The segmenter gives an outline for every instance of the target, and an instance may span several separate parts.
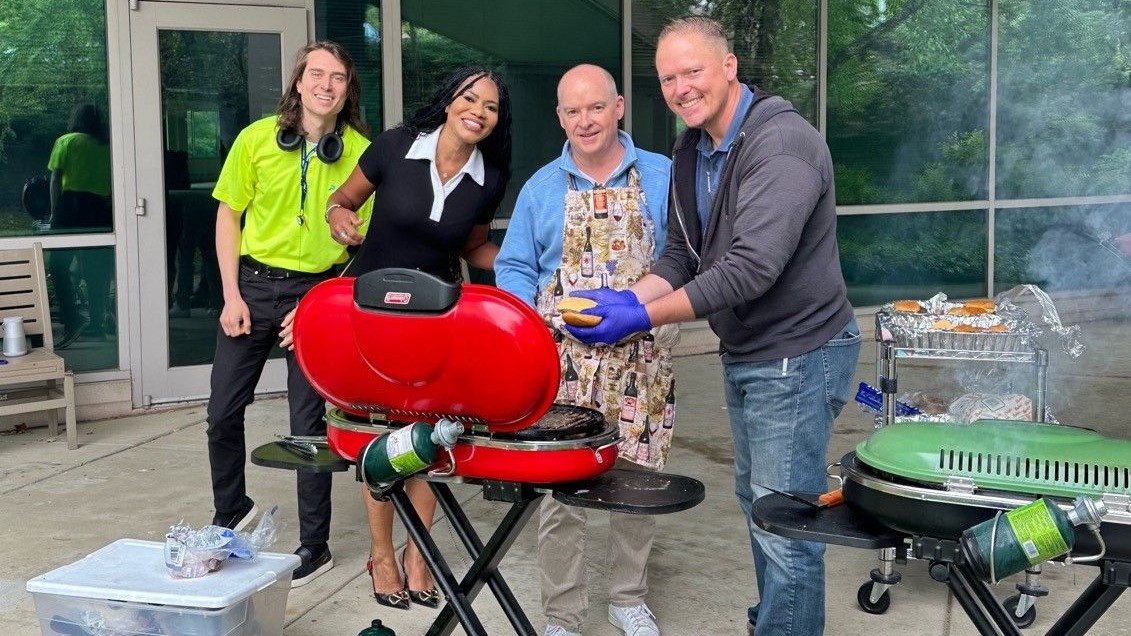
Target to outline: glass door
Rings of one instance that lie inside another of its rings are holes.
[[[147,404],[206,397],[223,297],[213,241],[217,203],[210,195],[232,141],[245,125],[274,112],[296,53],[306,42],[306,10],[297,8],[243,7],[144,1],[130,14],[135,121],[140,320],[140,347],[135,350],[135,400]],[[285,366],[281,360],[269,360],[258,391],[285,390]]]

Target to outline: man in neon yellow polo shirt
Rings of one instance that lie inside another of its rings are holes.
[[[278,344],[281,330],[288,329],[298,300],[317,283],[334,275],[334,266],[348,260],[345,248],[331,238],[324,215],[328,196],[347,179],[368,142],[364,135],[370,132],[360,116],[360,82],[347,50],[333,42],[316,42],[301,49],[276,115],[251,123],[236,137],[212,194],[219,202],[216,226],[216,246],[224,297],[211,380],[207,433],[215,509],[213,524],[239,530],[253,520],[258,509],[246,493],[244,415],[272,347]],[[303,585],[334,566],[328,545],[331,510],[331,473],[297,473],[300,565],[293,573],[292,588]],[[286,350],[291,434],[296,435],[325,435],[324,402],[300,371],[292,351]],[[371,202],[357,212],[366,221],[371,211]]]

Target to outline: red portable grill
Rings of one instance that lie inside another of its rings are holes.
[[[415,421],[433,422],[444,418],[464,423],[465,430],[440,471],[464,477],[544,484],[590,478],[612,468],[617,455],[618,429],[595,410],[552,403],[560,380],[556,345],[538,313],[513,295],[485,285],[451,285],[412,270],[384,270],[358,279],[338,278],[312,288],[300,305],[295,324],[296,357],[315,389],[335,407],[327,415],[327,436],[331,451],[354,463],[366,445],[391,427]]]
[[[618,428],[593,409],[553,404],[560,380],[557,349],[548,328],[534,309],[506,292],[485,285],[448,283],[415,270],[385,269],[354,278],[343,277],[323,282],[308,292],[298,306],[294,326],[295,355],[310,383],[332,406],[327,415],[327,444],[333,453],[354,464],[370,442],[392,428],[413,422],[433,423],[445,419],[462,423],[465,429],[446,458],[440,459],[426,479],[474,563],[458,584],[404,493],[402,481],[374,490],[375,497],[389,497],[448,601],[428,634],[450,634],[458,620],[468,634],[487,634],[469,604],[484,584],[488,584],[517,634],[536,634],[497,570],[498,563],[536,507],[530,505],[545,492],[570,505],[640,514],[662,514],[690,508],[704,499],[703,484],[684,476],[612,469],[617,457]],[[445,482],[454,480],[482,484],[486,499],[510,502],[511,508],[486,544],[480,540]],[[333,470],[297,460],[282,461],[262,448],[253,453],[252,462],[301,470]]]

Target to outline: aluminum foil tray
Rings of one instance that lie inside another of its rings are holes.
[[[896,344],[902,347],[921,349],[933,349],[955,351],[1025,352],[1029,350],[1030,338],[1024,334],[1012,332],[998,333],[965,333],[949,331],[925,330],[915,330],[896,327],[889,329]]]
[[[896,345],[905,348],[984,352],[1025,352],[1030,350],[1037,330],[1035,325],[1022,315],[1008,311],[986,314],[969,316],[949,313],[952,309],[961,308],[963,303],[948,302],[943,293],[925,301],[919,301],[920,312],[897,311],[894,302],[881,307],[880,323],[890,334]]]

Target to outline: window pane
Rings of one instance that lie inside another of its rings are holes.
[[[817,2],[813,0],[776,0],[771,2],[750,2],[712,3],[707,15],[721,22],[731,36],[733,50],[738,58],[739,78],[789,100],[814,125],[818,123],[817,102]],[[693,2],[674,3],[657,0],[632,0],[633,135],[636,143],[642,147],[666,154],[670,152],[679,124],[667,108],[657,82],[654,60],[657,36],[670,19],[701,12],[701,4]]]
[[[843,216],[838,217],[838,239],[841,261],[852,304],[857,307],[872,306],[903,298],[928,298],[941,291],[955,298],[983,296],[986,292],[986,215],[984,211],[880,214]]]
[[[217,319],[224,304],[215,246],[216,201],[211,195],[229,148],[239,132],[249,123],[275,112],[282,92],[276,78],[282,75],[279,34],[162,29],[158,33],[160,53],[161,87],[160,95],[164,140],[164,155],[166,280],[169,297],[168,347],[170,367],[212,363]]]
[[[363,118],[375,133],[383,128],[383,109],[380,0],[315,0],[316,37],[321,40],[326,39],[338,42],[348,50],[358,70],[362,91],[361,105]]]
[[[22,0],[0,0],[0,86],[0,204],[0,236],[19,236],[42,233],[86,233],[111,231],[110,184],[111,163],[107,121],[108,106],[105,7],[104,0],[58,0],[38,10],[30,10]],[[98,197],[93,213],[75,198],[74,194]],[[53,219],[49,178],[53,169],[58,181]]]
[[[1036,284],[1048,292],[1104,289],[1131,284],[1131,262],[1128,254],[1121,251],[1114,239],[1131,231],[1131,207],[1124,205],[1083,206],[1011,209],[998,211],[995,220],[995,289],[1003,290],[1022,283]]]
[[[989,2],[843,0],[829,3],[828,86],[828,139],[835,165],[838,204],[854,204],[985,199],[988,149]]]
[[[489,66],[500,74],[510,91],[513,123],[511,132],[513,140],[512,178],[498,216],[508,217],[519,188],[534,171],[560,154],[565,138],[555,114],[557,82],[565,71],[582,61],[603,66],[621,84],[621,16],[619,0],[536,2],[516,0],[471,4],[449,0],[405,0],[401,1],[404,103],[405,118],[409,117],[439,88],[444,77],[461,66],[476,64]]]
[[[1128,32],[1131,25],[1131,3],[1106,0],[1005,0],[1001,3],[999,71],[997,182],[997,198],[1028,198],[1131,193],[1131,106],[1128,102]]]
[[[48,250],[45,256],[49,284],[48,291],[51,306],[53,336],[56,352],[65,358],[67,368],[77,372],[118,368],[118,354],[114,251],[112,247]]]
[[[22,0],[0,0],[0,111],[0,236],[112,232],[111,152],[109,140],[105,0],[55,0],[34,11]],[[54,342],[67,367],[77,372],[118,368],[114,247],[47,250],[45,255]],[[52,173],[55,177],[55,190],[52,194]]]

